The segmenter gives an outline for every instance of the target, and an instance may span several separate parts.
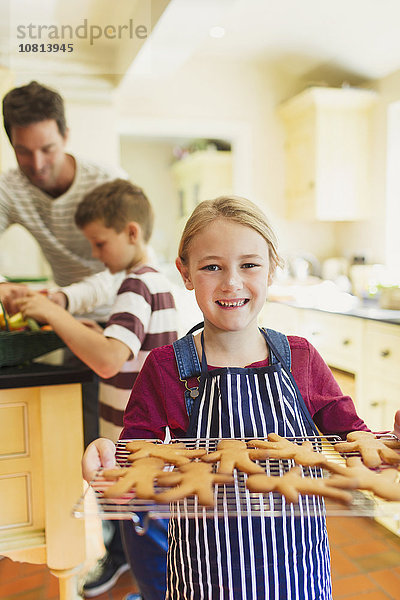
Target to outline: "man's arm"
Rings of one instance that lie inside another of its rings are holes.
[[[18,305],[23,315],[32,317],[38,321],[50,324],[55,332],[59,335],[74,354],[84,362],[95,372],[103,378],[110,378],[119,372],[123,364],[127,361],[131,354],[130,348],[125,344],[117,339],[109,338],[91,328],[84,325],[62,308],[41,294],[36,292],[28,291],[27,295],[18,301]]]

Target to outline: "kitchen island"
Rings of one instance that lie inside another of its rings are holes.
[[[59,580],[61,600],[72,600],[78,598],[76,576],[85,558],[85,522],[71,516],[72,506],[82,494],[83,486],[80,464],[83,451],[83,434],[81,384],[92,379],[93,374],[85,365],[73,366],[34,363],[24,366],[0,368],[0,555],[7,556],[13,560],[34,563],[46,563]]]

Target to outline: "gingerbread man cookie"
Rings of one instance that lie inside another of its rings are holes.
[[[259,465],[254,463],[252,459],[263,458],[262,454],[257,450],[249,449],[244,441],[233,439],[224,439],[219,441],[216,451],[210,453],[202,457],[203,462],[214,463],[220,461],[216,472],[221,473],[232,474],[235,468],[248,474],[263,473],[264,469]]]
[[[180,442],[179,443],[159,444],[144,440],[135,440],[126,444],[126,449],[132,453],[128,456],[128,460],[132,462],[140,458],[151,457],[161,458],[165,463],[179,466],[190,462],[193,458],[197,458],[202,456],[207,453],[205,449],[187,449],[184,443]]]
[[[268,434],[268,441],[260,440],[252,440],[248,442],[248,446],[257,448],[264,451],[264,455],[258,457],[260,458],[293,459],[297,464],[305,466],[316,467],[314,466],[323,467],[326,465],[327,459],[325,455],[319,452],[315,452],[311,442],[307,440],[300,445],[289,440],[274,433]]]
[[[297,466],[291,469],[282,476],[254,475],[249,476],[246,482],[247,488],[252,492],[262,493],[276,491],[283,495],[288,503],[298,503],[299,498],[299,494],[324,496],[344,504],[350,504],[352,500],[352,495],[345,489],[354,489],[357,484],[356,480],[339,475],[335,475],[326,479],[320,478],[303,477],[301,468]]]
[[[359,452],[366,466],[374,469],[383,463],[392,464],[400,464],[400,453],[390,447],[381,440],[377,439],[373,433],[364,431],[355,431],[348,434],[346,442],[340,442],[335,444],[335,450],[341,453]]]
[[[370,470],[362,461],[360,457],[350,457],[346,459],[346,467],[340,465],[336,465],[336,472],[346,477],[356,480],[358,489],[370,491],[381,498],[394,501],[400,501],[400,474],[398,470],[393,468],[387,468],[379,472]]]
[[[146,457],[137,460],[130,466],[126,468],[116,468],[103,470],[103,476],[108,480],[116,480],[116,483],[105,489],[103,493],[104,497],[109,498],[117,498],[122,496],[134,488],[136,497],[146,499],[151,499],[154,495],[154,482],[156,477],[162,474],[165,462],[159,458]]]
[[[207,506],[214,506],[214,484],[223,483],[229,483],[233,481],[233,477],[229,475],[212,473],[212,465],[201,462],[194,462],[184,464],[177,470],[168,473],[164,473],[158,477],[158,484],[164,486],[175,486],[168,490],[155,495],[155,500],[160,503],[168,503],[182,499],[192,495],[196,495],[200,504]]]

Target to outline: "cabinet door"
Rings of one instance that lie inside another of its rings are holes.
[[[287,201],[287,217],[293,219],[313,219],[315,216],[314,198],[315,194],[316,161],[315,152],[316,148],[315,129],[315,123],[311,111],[307,111],[302,115],[295,122],[291,122],[288,126],[287,139],[285,147],[286,155],[286,186],[285,190]]]
[[[333,367],[352,373],[357,374],[361,370],[362,352],[362,343],[363,323],[361,319],[310,310],[304,312],[302,326],[303,330],[303,334],[317,349],[328,364]]]
[[[275,302],[268,302],[268,300],[259,316],[259,324],[261,327],[265,327],[277,330],[286,335],[300,335],[300,327],[301,309],[282,304]]]
[[[373,373],[373,378],[378,377],[383,378],[387,381],[391,381],[396,384],[399,380],[400,350],[400,328],[396,325],[383,324],[371,321],[367,323],[364,347],[364,362],[366,366],[366,374]]]
[[[376,96],[372,91],[357,89],[321,88],[308,89],[285,103],[278,110],[284,122],[286,131],[286,186],[287,214],[288,218],[303,220],[349,221],[364,218],[369,209],[368,199],[370,187],[369,181],[370,165],[371,109],[375,102]]]
[[[389,382],[385,378],[375,375],[372,371],[371,374],[363,383],[362,388],[362,397],[359,408],[359,413],[370,429],[374,431],[392,431],[393,429],[395,411],[399,409],[400,387],[400,383]]]

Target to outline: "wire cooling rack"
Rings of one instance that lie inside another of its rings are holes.
[[[288,503],[279,492],[258,493],[249,491],[246,486],[247,474],[235,470],[232,484],[215,484],[214,493],[215,502],[213,507],[200,506],[195,495],[170,504],[161,504],[136,498],[134,490],[117,499],[104,498],[103,491],[114,482],[105,479],[100,470],[90,485],[94,491],[97,502],[96,510],[88,509],[85,495],[81,497],[73,509],[73,515],[78,518],[87,517],[95,514],[104,520],[133,520],[138,532],[145,531],[149,519],[168,518],[179,513],[184,514],[186,518],[198,517],[203,518],[234,517],[256,517],[305,516],[323,513],[329,516],[351,516],[392,517],[400,521],[400,503],[386,501],[378,498],[371,493],[355,490],[351,491],[352,501],[350,505],[342,505],[329,499],[308,495],[300,496],[298,504]],[[307,440],[312,443],[314,451],[323,453],[329,461],[345,465],[345,458],[335,450],[334,444],[342,440],[337,436],[300,436],[287,438],[292,442],[301,443]],[[270,459],[255,461],[264,467],[268,475],[280,476],[296,465],[292,459]],[[198,439],[190,439],[186,438],[173,441],[184,442],[188,449],[203,448],[210,452],[215,451],[220,438]],[[125,447],[130,440],[122,440],[117,443],[116,459],[119,466],[124,467],[132,464],[126,460],[130,452]],[[329,477],[330,473],[318,467],[301,467],[304,476],[314,478]],[[376,435],[382,439],[396,439],[390,435]],[[171,471],[175,467],[166,464],[165,471]],[[155,485],[156,493],[165,489]],[[357,456],[356,451],[345,456]],[[253,438],[238,438],[247,441]],[[159,440],[146,440],[161,443]]]

